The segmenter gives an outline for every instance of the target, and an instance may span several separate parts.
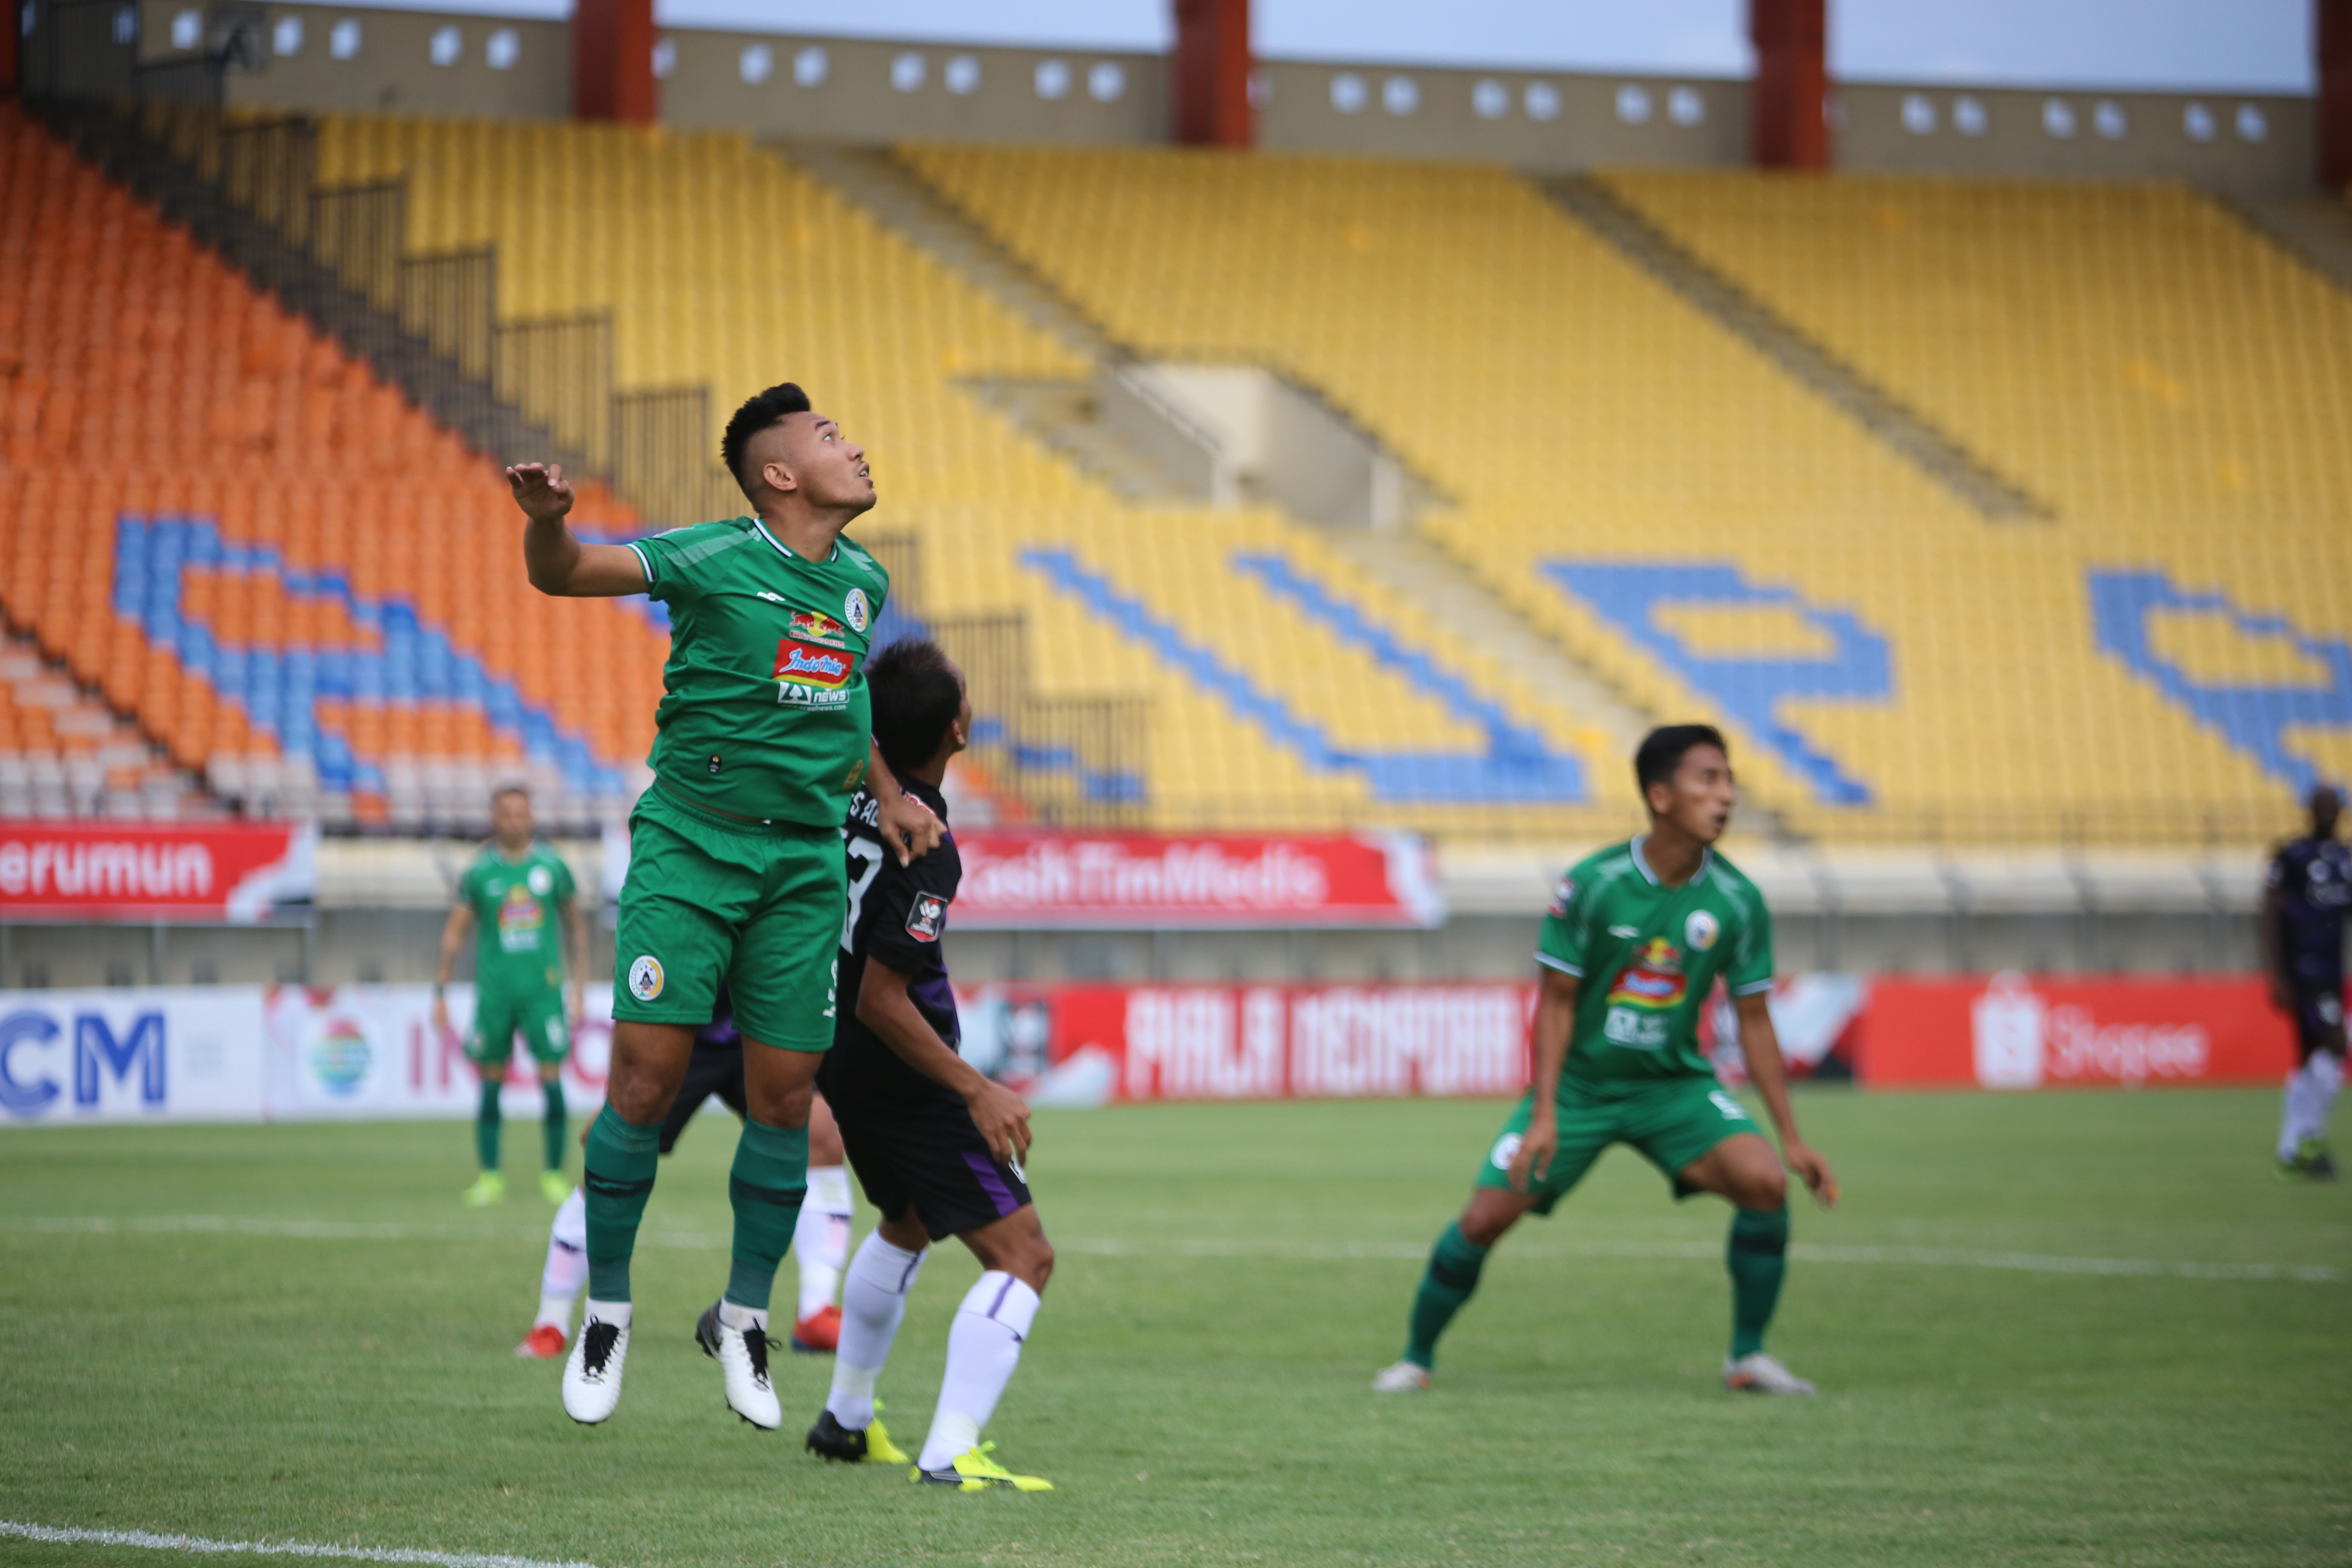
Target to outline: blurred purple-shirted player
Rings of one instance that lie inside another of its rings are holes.
[[[2270,863],[2260,925],[2263,953],[2275,1005],[2295,1020],[2300,1061],[2286,1081],[2277,1158],[2281,1177],[2334,1178],[2337,1173],[2326,1139],[2328,1119],[2343,1079],[2346,1046],[2344,946],[2347,913],[2352,913],[2352,850],[2336,837],[2342,800],[2335,788],[2321,785],[2309,795],[2310,831],[2281,846]]]

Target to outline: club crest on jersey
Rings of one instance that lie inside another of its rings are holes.
[[[1562,875],[1555,884],[1549,904],[1549,912],[1555,917],[1565,915],[1578,890],[1576,883],[1568,876]]]
[[[650,1002],[660,996],[665,982],[665,972],[659,961],[649,953],[638,957],[632,963],[627,978],[629,991],[639,1002]]]
[[[818,612],[794,611],[791,616],[789,633],[790,638],[838,647],[845,645],[845,633],[843,623]]]
[[[1702,952],[1711,950],[1720,935],[1719,922],[1711,912],[1703,910],[1692,912],[1685,922],[1685,942],[1692,950]]]
[[[948,901],[934,894],[919,892],[914,898],[905,927],[906,932],[917,942],[934,942],[940,939]]]
[[[870,605],[864,589],[852,587],[845,597],[845,617],[852,628],[862,634],[866,630],[870,618]]]
[[[552,890],[552,877],[545,866],[534,866],[528,872],[526,879],[530,890],[532,894],[546,898]]]
[[[780,641],[773,678],[781,683],[811,687],[828,691],[839,691],[847,686],[856,668],[856,656],[850,652],[787,637]]]
[[[1616,978],[1606,998],[1608,1005],[1662,1011],[1678,1005],[1685,997],[1687,981],[1681,969],[1679,952],[1665,938],[1652,938]]]

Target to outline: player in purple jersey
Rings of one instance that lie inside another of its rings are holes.
[[[2327,1121],[2343,1079],[2346,1046],[2344,946],[2347,914],[2352,914],[2352,851],[2336,837],[2342,799],[2334,787],[2319,786],[2309,796],[2310,832],[2282,846],[2271,859],[2259,926],[2263,954],[2275,1005],[2296,1021],[2299,1065],[2287,1079],[2277,1156],[2280,1176],[2332,1179],[2337,1173],[2326,1142]]]
[[[911,1479],[962,1492],[1052,1489],[1048,1481],[1006,1470],[979,1439],[1022,1356],[1055,1262],[1021,1163],[1030,1143],[1028,1106],[961,1058],[958,1017],[942,948],[961,867],[951,832],[928,854],[902,865],[878,842],[873,799],[861,791],[853,800],[843,837],[850,886],[839,961],[836,1034],[817,1077],[839,1125],[848,1162],[881,1216],[848,1268],[834,1382],[806,1446],[830,1460],[909,1462]],[[903,789],[945,821],[949,808],[941,789],[949,759],[966,745],[971,717],[961,675],[935,644],[907,640],[889,645],[868,664],[876,742]],[[877,1418],[875,1390],[930,1244],[954,1236],[983,1267],[950,1325],[945,1372],[930,1431],[916,1457],[898,1450]]]

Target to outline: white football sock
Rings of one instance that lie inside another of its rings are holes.
[[[2282,1102],[2282,1118],[2277,1156],[2282,1163],[2292,1161],[2296,1155],[2305,1119],[2304,1103],[2306,1097],[2304,1068],[2300,1066],[2287,1075],[2283,1090]]]
[[[583,1321],[583,1328],[591,1320],[600,1321],[625,1329],[630,1326],[633,1314],[633,1302],[605,1302],[591,1298],[586,1302]]]
[[[903,1318],[908,1294],[919,1275],[929,1250],[909,1252],[887,1241],[877,1230],[867,1235],[849,1266],[842,1300],[843,1317],[832,1385],[825,1407],[841,1426],[853,1430],[863,1430],[872,1422],[874,1388]]]
[[[740,1331],[757,1329],[764,1334],[769,1321],[769,1311],[765,1309],[755,1309],[721,1300],[719,1311],[719,1321],[722,1327]]]
[[[835,1303],[846,1258],[852,1214],[848,1178],[845,1166],[811,1167],[807,1173],[807,1192],[797,1219],[792,1249],[799,1268],[798,1318],[804,1321]]]
[[[1035,1290],[1008,1273],[993,1270],[983,1273],[961,1304],[950,1329],[946,1370],[932,1426],[919,1459],[919,1468],[941,1470],[977,1442],[1013,1372],[1041,1300]]]
[[[554,1215],[542,1277],[542,1294],[539,1314],[532,1326],[550,1324],[567,1331],[572,1305],[587,1279],[587,1265],[585,1255],[585,1209],[583,1191],[576,1186]]]
[[[2304,1070],[2307,1089],[2305,1135],[2326,1141],[2327,1134],[2328,1122],[2344,1079],[2343,1061],[2331,1051],[2315,1051]]]

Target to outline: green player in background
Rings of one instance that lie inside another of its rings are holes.
[[[520,785],[499,789],[492,800],[493,837],[463,872],[443,931],[434,988],[433,1023],[445,1036],[450,1026],[444,992],[469,929],[478,928],[475,1012],[464,1047],[479,1077],[480,1095],[475,1131],[481,1174],[461,1197],[469,1207],[502,1202],[507,1189],[500,1171],[501,1089],[518,1034],[535,1062],[545,1099],[542,1194],[552,1205],[563,1203],[572,1187],[562,1174],[566,1115],[559,1072],[571,1047],[571,1028],[582,1016],[581,978],[589,952],[572,873],[560,855],[536,840],[530,796]],[[559,914],[570,940],[570,963],[559,950],[554,931]]]
[[[1413,1304],[1404,1355],[1373,1380],[1378,1392],[1427,1389],[1438,1339],[1473,1292],[1489,1251],[1524,1214],[1549,1214],[1613,1142],[1629,1142],[1668,1178],[1676,1198],[1711,1191],[1736,1205],[1726,1258],[1733,1286],[1733,1333],[1722,1379],[1728,1388],[1782,1395],[1815,1393],[1762,1349],[1784,1277],[1789,1234],[1783,1162],[1828,1206],[1839,1192],[1828,1163],[1800,1139],[1767,1002],[1774,968],[1770,917],[1755,885],[1711,847],[1728,825],[1736,791],[1723,736],[1709,725],[1675,725],[1654,731],[1639,746],[1634,769],[1652,822],[1647,834],[1605,849],[1573,866],[1557,885],[1538,945],[1542,977],[1534,1026],[1534,1085],[1495,1142],[1463,1215],[1439,1237]],[[1781,1140],[1778,1155],[1740,1103],[1720,1089],[1697,1041],[1696,1022],[1718,978],[1733,994],[1747,1067]]]

